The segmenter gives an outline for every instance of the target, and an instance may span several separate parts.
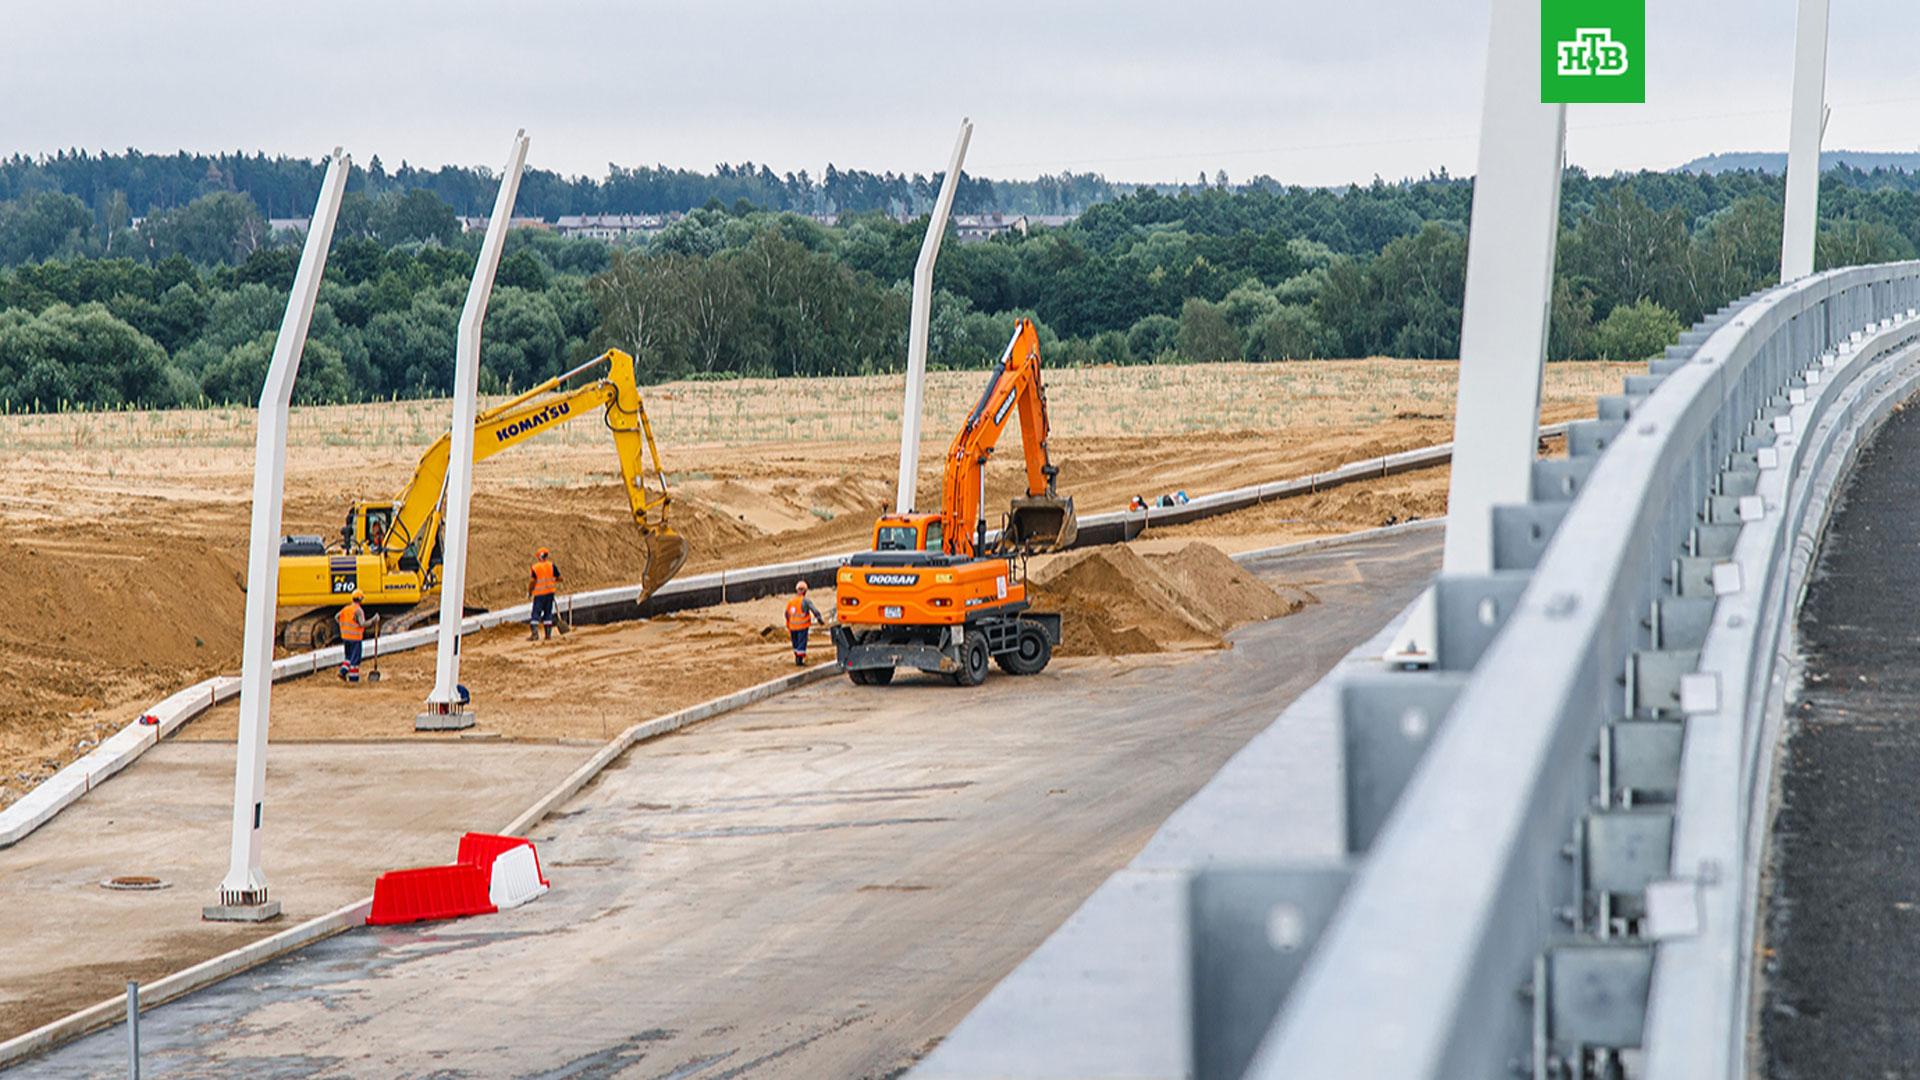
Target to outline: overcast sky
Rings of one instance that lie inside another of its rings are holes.
[[[1309,185],[1472,169],[1485,50],[1486,0],[977,0],[964,4],[847,0],[670,0],[422,3],[403,0],[217,3],[200,0],[0,0],[0,153],[62,149],[257,150],[316,157],[340,142],[361,161],[499,164],[516,126],[529,129],[532,165],[599,177],[609,162],[697,167],[752,159],[785,171],[826,165],[929,173],[942,167],[960,116],[977,121],[968,172],[993,178],[1097,170],[1116,180],[1181,180],[1223,168],[1236,180],[1262,173]],[[1591,170],[1670,167],[1706,151],[1784,148],[1794,3],[1788,0],[1650,0],[1649,105],[1572,107],[1568,153]],[[1920,150],[1920,7],[1911,0],[1834,0],[1828,149]]]

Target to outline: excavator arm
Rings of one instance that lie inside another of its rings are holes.
[[[1047,445],[1050,428],[1041,368],[1037,330],[1031,320],[1021,319],[983,394],[953,442],[947,456],[942,494],[942,512],[946,548],[952,554],[973,555],[986,549],[985,466],[1014,413],[1018,413],[1026,468],[1026,496],[1014,499],[1000,546],[1023,550],[1042,550],[1069,546],[1078,531],[1071,498],[1056,494],[1057,468],[1051,462]]]
[[[473,457],[477,463],[599,408],[613,437],[633,518],[643,535],[647,551],[642,599],[672,577],[686,560],[686,545],[665,520],[669,501],[658,451],[637,385],[632,357],[615,349],[477,414]],[[442,435],[423,454],[410,481],[395,500],[395,514],[381,546],[384,559],[391,565],[412,549],[413,557],[424,560],[438,526],[450,454],[450,435]],[[608,373],[598,381],[568,390],[559,390],[564,384],[604,363]]]

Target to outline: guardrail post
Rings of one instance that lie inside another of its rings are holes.
[[[516,133],[458,326],[443,556],[436,678],[424,712],[416,716],[415,729],[430,730],[472,727],[473,715],[461,698],[459,684],[459,646],[464,618],[464,592],[474,460],[474,428],[477,410],[477,384],[483,323],[516,197],[529,143],[523,129]]]
[[[336,146],[325,174],[258,405],[243,646],[230,865],[221,885],[219,903],[203,909],[204,918],[220,920],[260,921],[278,915],[280,904],[269,899],[261,856],[266,751],[271,690],[280,538],[290,402],[351,161]]]
[[[896,499],[896,513],[912,513],[916,496],[923,390],[928,342],[934,265],[941,245],[972,130],[971,119],[963,119],[942,184],[932,211],[914,274],[903,409],[900,458]]]
[[[1478,165],[1474,191],[1463,312],[1454,440],[1442,574],[1489,574],[1494,568],[1492,511],[1496,505],[1526,502],[1530,495],[1557,233],[1564,151],[1565,105],[1540,102],[1540,8],[1533,0],[1494,0]],[[1436,652],[1436,609],[1430,589],[1388,653],[1388,660],[1429,664]]]
[[[1821,144],[1827,120],[1824,92],[1828,48],[1829,0],[1800,0],[1797,20],[1789,146],[1785,186],[1785,208],[1780,278],[1785,283],[1813,273],[1817,224]]]
[[[138,982],[128,981],[126,985],[126,1019],[128,1034],[128,1074],[131,1080],[140,1080],[139,1009],[139,991]]]

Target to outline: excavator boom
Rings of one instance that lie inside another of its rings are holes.
[[[1057,468],[1051,463],[1048,447],[1050,427],[1041,367],[1037,330],[1031,320],[1020,320],[980,399],[952,443],[947,456],[942,494],[942,515],[948,552],[969,555],[986,549],[984,469],[1012,415],[1018,412],[1026,470],[1025,495],[1014,498],[1001,540],[1002,548],[1039,552],[1070,546],[1078,532],[1072,499],[1056,493]]]
[[[669,500],[650,423],[638,390],[632,357],[616,349],[477,414],[473,456],[477,463],[600,407],[612,435],[634,521],[645,539],[647,553],[642,600],[671,578],[686,561],[686,545],[664,520]],[[443,435],[422,455],[412,479],[395,501],[396,515],[381,547],[392,558],[403,552],[431,523],[436,525],[450,456],[450,435]],[[609,369],[602,380],[554,395],[555,390],[577,376],[603,364]],[[657,491],[648,489],[647,477],[650,463]]]
[[[666,521],[669,503],[658,451],[637,385],[632,357],[613,349],[580,366],[476,414],[474,457],[476,463],[598,409],[614,442],[634,523],[642,533],[647,558],[642,573],[641,601],[676,574],[687,558],[686,544]],[[304,538],[307,546],[283,547],[279,578],[279,602],[283,607],[336,603],[332,598],[365,586],[371,602],[391,607],[413,605],[437,587],[442,504],[450,455],[450,435],[442,435],[422,453],[410,481],[390,503],[357,503],[342,534],[346,550],[336,554],[314,549],[320,538]],[[560,389],[574,378],[604,364],[607,370],[602,379],[570,389]]]

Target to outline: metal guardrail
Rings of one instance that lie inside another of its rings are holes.
[[[1829,272],[1747,298],[1707,319],[1568,432],[1569,458],[1535,462],[1532,500],[1493,511],[1494,572],[1435,580],[1440,645],[1431,670],[1391,670],[1369,642],[1279,717],[922,1063],[921,1076],[1593,1077],[1730,1078],[1744,1074],[1755,903],[1784,667],[1778,652],[1836,482],[1869,428],[1920,382],[1920,262]],[[1323,836],[1283,810],[1317,812],[1315,800],[1286,792],[1326,786]]]

